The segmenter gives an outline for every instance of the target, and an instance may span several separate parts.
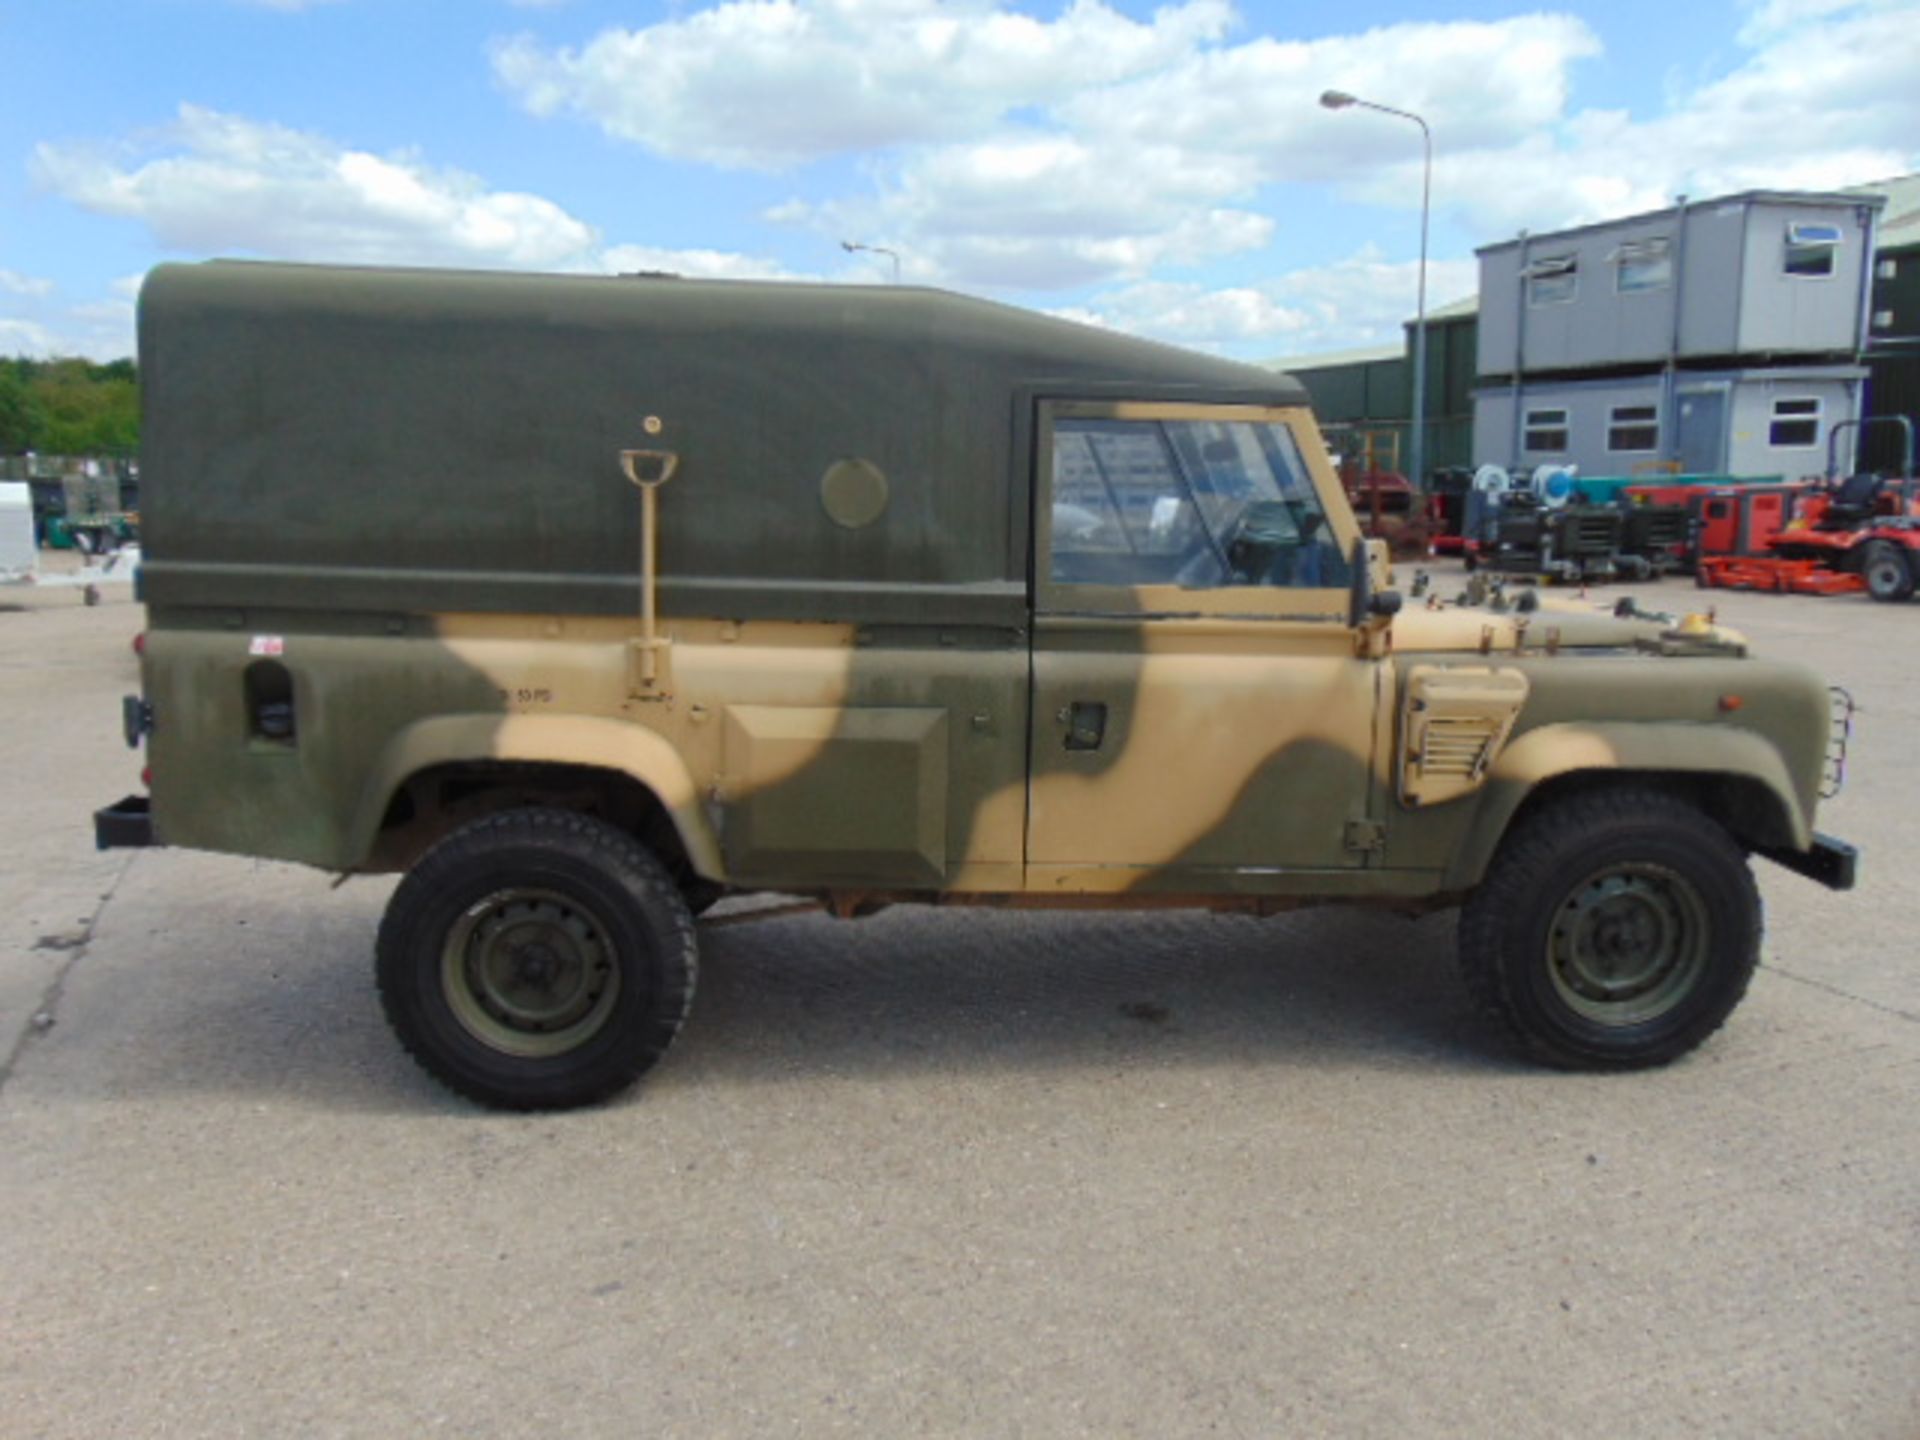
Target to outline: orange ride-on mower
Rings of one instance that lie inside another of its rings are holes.
[[[1792,519],[1766,541],[1767,553],[1700,557],[1695,573],[1701,585],[1777,592],[1828,595],[1865,590],[1882,600],[1906,599],[1914,590],[1920,531],[1915,530],[1912,427],[1904,417],[1876,417],[1869,423],[1892,422],[1901,427],[1904,443],[1901,475],[1895,482],[1876,474],[1856,474],[1842,481],[1834,477],[1839,434],[1863,422],[1843,421],[1829,433],[1829,480],[1797,498]]]

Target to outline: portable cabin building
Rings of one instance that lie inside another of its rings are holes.
[[[1825,472],[1832,426],[1856,415],[1866,371],[1862,366],[1829,366],[1685,371],[1670,379],[1664,372],[1586,379],[1564,378],[1528,384],[1485,387],[1476,396],[1474,454],[1526,469],[1545,464],[1576,466],[1582,474],[1618,475],[1676,470],[1692,474],[1817,476]],[[1843,468],[1850,462],[1852,446],[1844,442],[1837,457]]]
[[[1869,285],[1874,219],[1885,202],[1882,196],[1754,192],[1481,247],[1481,286],[1477,373],[1483,378],[1767,356],[1856,356]]]
[[[1474,458],[1521,466],[1555,462],[1610,475],[1636,470],[1775,475],[1824,473],[1833,427],[1862,415],[1865,372],[1859,363],[1868,315],[1876,218],[1887,201],[1878,194],[1765,192],[1751,192],[1482,247]],[[1834,458],[1843,467],[1852,462],[1851,437]]]

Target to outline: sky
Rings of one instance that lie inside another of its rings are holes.
[[[858,283],[890,282],[893,261],[843,241],[893,250],[904,283],[940,286],[1244,359],[1296,356],[1392,341],[1414,309],[1420,238],[1422,135],[1410,119],[1316,103],[1329,87],[1424,117],[1433,138],[1429,305],[1473,294],[1477,244],[1748,188],[1830,188],[1920,170],[1920,0],[1614,0],[1540,9],[1475,0],[1177,0],[1159,7],[1122,0],[669,0],[0,0],[0,355],[131,355],[139,280],[156,263],[213,257]]]

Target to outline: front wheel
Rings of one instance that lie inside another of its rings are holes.
[[[1874,600],[1884,602],[1901,602],[1911,597],[1915,589],[1915,580],[1908,550],[1888,540],[1874,540],[1867,543],[1861,562],[1861,568],[1869,594]]]
[[[1682,800],[1650,790],[1619,789],[1555,800],[1525,819],[1503,843],[1489,874],[1462,911],[1458,951],[1465,981],[1475,999],[1538,1059],[1570,1069],[1628,1069],[1663,1064],[1695,1048],[1720,1026],[1744,995],[1757,962],[1762,927],[1760,898],[1744,854],[1722,827]]]
[[[398,1037],[420,1065],[455,1092],[489,1105],[520,1110],[569,1108],[601,1101],[628,1087],[668,1050],[687,1012],[697,976],[697,946],[689,910],[665,867],[627,834],[596,819],[560,810],[523,808],[488,816],[454,833],[428,853],[396,889],[379,931],[376,970],[383,1007]]]

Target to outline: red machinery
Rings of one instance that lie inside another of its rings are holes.
[[[1920,528],[1914,527],[1913,428],[1903,416],[1841,422],[1830,431],[1828,479],[1819,485],[1763,487],[1713,492],[1703,498],[1696,541],[1696,579],[1703,586],[1824,595],[1869,591],[1876,599],[1897,600],[1909,597],[1920,569]],[[1845,429],[1883,421],[1901,426],[1905,442],[1901,476],[1895,482],[1871,473],[1836,479],[1837,440]]]
[[[1419,554],[1425,550],[1428,529],[1415,487],[1400,469],[1400,437],[1398,431],[1345,431],[1329,426],[1329,441],[1344,446],[1338,467],[1343,485],[1365,535],[1386,539],[1395,554]]]
[[[1422,514],[1429,536],[1429,553],[1436,555],[1458,555],[1465,552],[1467,542],[1465,534],[1469,494],[1473,485],[1473,471],[1460,466],[1435,470],[1431,475]]]

